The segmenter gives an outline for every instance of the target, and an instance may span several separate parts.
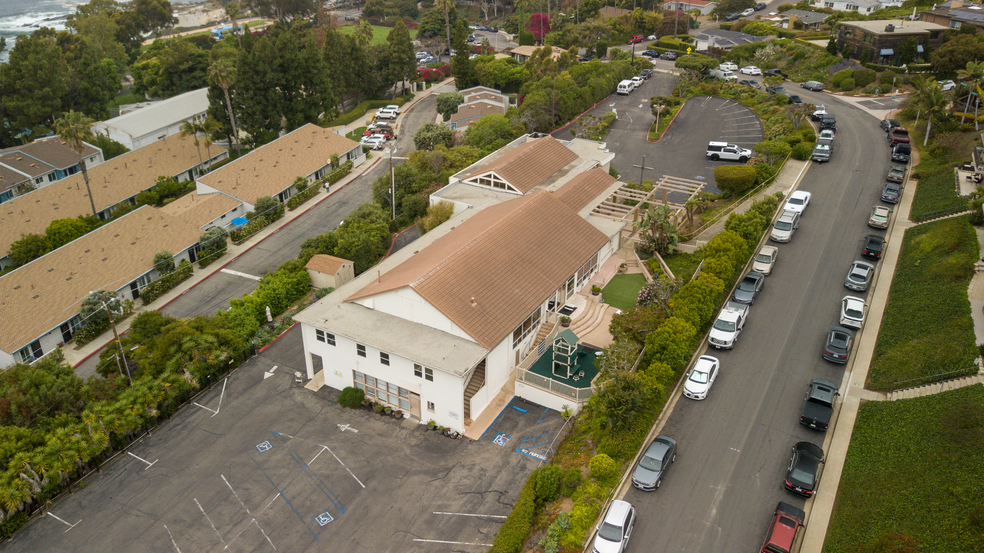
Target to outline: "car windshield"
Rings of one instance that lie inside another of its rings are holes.
[[[849,305],[845,310],[845,314],[849,317],[855,319],[860,319],[863,315],[862,309],[861,310]]]
[[[755,287],[755,279],[745,279],[739,284],[738,289],[744,291],[753,291]]]
[[[696,383],[703,384],[709,382],[709,373],[699,369],[695,369],[691,373],[689,380]]]
[[[792,223],[787,221],[778,221],[775,225],[775,229],[782,231],[788,231],[792,229]]]
[[[651,471],[658,472],[661,470],[661,463],[660,459],[654,458],[647,455],[644,455],[640,461],[639,466],[646,469]]]
[[[723,320],[718,319],[713,326],[715,329],[726,332],[731,332],[735,331],[736,327],[736,322]]]
[[[762,263],[769,264],[773,261],[771,255],[765,254],[761,254],[761,253],[756,256],[755,261],[759,263]]]
[[[887,213],[877,211],[873,213],[872,218],[879,221],[883,221],[887,219]]]
[[[605,540],[615,542],[621,542],[622,536],[622,529],[620,527],[608,522],[604,522],[599,530],[598,535]]]
[[[808,488],[812,488],[814,481],[814,475],[812,472],[806,471],[798,466],[794,467],[790,474],[791,478],[803,484]]]
[[[829,151],[829,145],[823,144],[818,144],[815,149],[818,151]]]
[[[800,197],[796,197],[794,196],[789,199],[788,203],[794,205],[803,205],[804,203],[804,199]]]

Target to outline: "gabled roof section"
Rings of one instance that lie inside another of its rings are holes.
[[[1,150],[0,155],[10,152],[19,152],[59,169],[64,169],[78,164],[79,156],[65,141],[57,137],[45,137],[30,143]],[[87,143],[83,143],[84,148],[83,157],[87,158],[100,152],[100,150]]]
[[[494,348],[562,283],[606,244],[607,237],[545,190],[483,209],[441,238],[346,299],[350,302],[409,286],[487,350]]]
[[[205,112],[208,107],[207,87],[178,95],[163,101],[144,107],[105,121],[100,124],[118,129],[134,138],[138,138],[148,133]]]
[[[179,218],[200,228],[210,223],[238,206],[242,205],[242,202],[220,193],[216,193],[204,195],[199,195],[197,191],[193,191],[160,208],[160,211]]]
[[[332,154],[341,155],[359,147],[359,143],[327,129],[311,124],[307,124],[198,179],[198,182],[252,205],[258,197],[275,195],[291,186],[297,176],[307,177],[328,164]]]
[[[54,166],[17,150],[8,150],[4,152],[0,152],[0,166],[8,168],[33,177],[39,177],[55,170]]]
[[[599,167],[579,174],[561,187],[554,193],[554,197],[576,212],[587,206],[590,202],[614,183],[616,179],[603,169]]]
[[[578,158],[577,154],[550,135],[541,138],[528,140],[462,179],[466,183],[513,191],[524,195],[548,177]]]
[[[459,105],[457,113],[452,115],[448,122],[457,122],[485,116],[495,114],[501,115],[505,113],[506,109],[503,104],[490,102],[485,100],[481,100]]]
[[[325,254],[318,254],[313,256],[305,266],[305,268],[326,274],[335,274],[344,264],[353,262],[342,258]]]
[[[0,164],[0,193],[14,186],[29,180],[30,178],[16,171],[10,169]]]
[[[101,289],[118,290],[153,269],[153,254],[165,249],[176,254],[194,245],[200,234],[200,229],[149,206],[142,207],[89,233],[50,253],[0,277],[0,311],[6,315],[0,318],[0,350],[12,353],[77,314],[80,304],[90,291]]]

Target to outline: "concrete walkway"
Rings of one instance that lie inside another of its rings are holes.
[[[122,334],[129,330],[130,323],[138,313],[148,310],[158,310],[164,307],[232,262],[238,257],[330,197],[342,188],[360,177],[385,157],[379,152],[372,152],[373,158],[353,169],[351,173],[331,186],[331,192],[327,194],[321,191],[295,211],[286,211],[282,218],[253,235],[250,239],[239,245],[230,244],[225,255],[218,261],[203,269],[196,267],[194,275],[156,300],[150,305],[145,305],[139,300],[135,301],[136,306],[132,315],[116,324],[117,331]],[[63,349],[64,357],[71,367],[75,367],[113,342],[113,334],[111,329],[87,344]],[[433,92],[438,92],[449,82],[453,82],[453,78],[447,80],[426,90],[417,92],[413,100],[404,106],[404,111],[408,110],[423,98]],[[360,120],[348,126],[355,128],[366,125],[376,110],[371,110]]]

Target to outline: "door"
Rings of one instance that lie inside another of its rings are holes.
[[[321,356],[316,354],[311,354],[312,369],[312,373],[311,378],[319,372],[323,371],[323,361]]]
[[[409,395],[410,399],[410,415],[420,420],[421,420],[420,405],[420,395],[411,391]]]
[[[189,258],[189,262],[193,263],[197,262],[197,255],[199,248],[197,244],[196,246],[195,246],[188,250]]]
[[[130,289],[132,296],[132,298],[135,300],[139,298],[139,286],[136,281],[130,283]]]
[[[60,326],[60,330],[62,334],[63,342],[67,343],[71,340],[73,335],[70,323],[67,322]]]
[[[573,296],[576,290],[576,274],[570,277],[567,282],[566,286],[566,290],[565,301]],[[558,307],[563,307],[562,305]]]

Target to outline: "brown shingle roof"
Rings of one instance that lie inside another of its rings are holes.
[[[159,209],[163,212],[181,219],[200,228],[243,203],[220,193],[214,193],[206,195],[200,195],[196,191],[179,198]]]
[[[0,153],[5,153],[9,151],[19,151],[45,162],[59,169],[70,167],[78,163],[79,155],[61,139],[56,137],[48,137],[23,145],[1,150]],[[97,154],[99,150],[85,143],[83,157],[87,157]]]
[[[121,155],[91,168],[88,172],[96,209],[102,211],[154,185],[159,176],[174,176],[199,165],[199,153],[191,137],[183,138],[177,135],[168,137],[147,146]],[[43,233],[52,220],[91,215],[91,209],[82,174],[78,173],[0,205],[0,257],[5,256],[11,243],[19,239],[22,234]],[[221,146],[211,145],[213,157],[226,150]],[[203,147],[202,156],[206,155]]]
[[[602,168],[595,168],[579,174],[557,190],[553,196],[576,212],[579,211],[617,180]]]
[[[530,139],[523,144],[519,145],[463,179],[464,180],[494,172],[524,195],[545,179],[578,158],[577,154],[550,135],[539,139]]]
[[[148,206],[144,206],[0,278],[0,312],[5,314],[0,320],[0,349],[11,354],[77,314],[81,302],[91,291],[99,289],[118,290],[152,269],[152,256],[164,248],[176,254],[196,244],[201,229]]]
[[[0,166],[0,192],[5,191],[9,188],[27,181],[29,178],[21,174],[6,167]]]
[[[486,101],[499,104],[508,104],[507,98],[503,95],[489,92],[479,92],[465,95],[463,104],[485,100]]]
[[[505,107],[501,104],[484,101],[479,101],[474,103],[460,105],[456,114],[452,115],[449,122],[457,122],[467,119],[478,118],[486,115],[497,114],[501,115],[505,113]]]
[[[412,257],[349,297],[349,302],[387,291],[409,286],[485,348],[493,349],[590,257],[600,250],[608,240],[606,236],[547,192],[539,192],[486,208]]]
[[[298,176],[307,176],[327,165],[332,154],[341,155],[359,146],[359,143],[316,125],[308,124],[276,140],[267,144],[199,179],[204,184],[253,205],[258,197],[275,195],[289,187]]]
[[[0,164],[34,177],[45,175],[55,170],[54,166],[18,151],[11,151],[6,153],[0,154]]]
[[[351,261],[341,258],[325,254],[317,254],[312,257],[304,268],[309,269],[322,273],[329,274],[334,274],[346,263],[351,263]]]

